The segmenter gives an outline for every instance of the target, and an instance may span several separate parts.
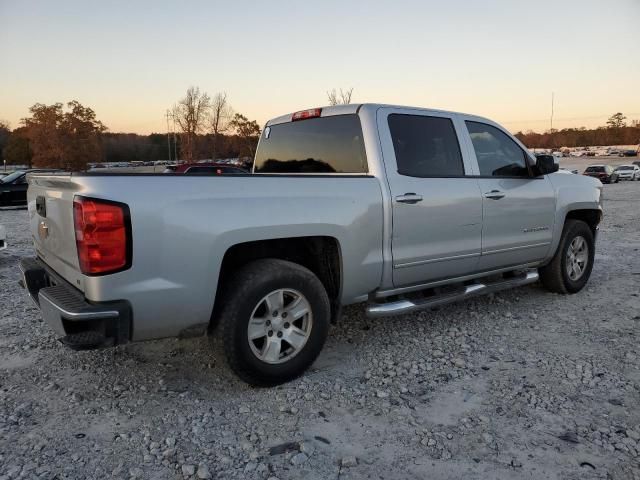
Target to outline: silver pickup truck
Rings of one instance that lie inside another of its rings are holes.
[[[547,289],[559,293],[578,293],[588,280],[593,264],[596,235],[602,212],[600,181],[588,177],[555,173],[559,167],[548,156],[535,159],[519,141],[494,122],[472,115],[408,107],[367,104],[310,109],[270,120],[262,132],[251,174],[208,176],[87,173],[29,175],[28,210],[36,257],[22,262],[23,284],[63,343],[75,349],[95,348],[164,337],[220,332],[230,367],[245,381],[258,385],[276,385],[298,376],[315,360],[325,341],[330,323],[338,320],[341,306],[364,302],[369,317],[403,314],[484,293],[540,281]]]

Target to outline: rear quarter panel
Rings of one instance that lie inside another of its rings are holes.
[[[85,278],[84,291],[88,300],[101,301],[124,299],[131,301],[134,312],[133,340],[174,336],[187,328],[209,322],[214,303],[220,266],[226,251],[235,244],[258,240],[321,235],[336,238],[340,244],[343,277],[342,303],[350,303],[360,299],[379,285],[382,273],[382,195],[379,181],[372,177],[332,176],[272,176],[255,175],[226,177],[150,176],[85,176],[76,179],[92,197],[114,200],[128,204],[131,212],[133,247],[133,260],[131,269],[111,275]]]

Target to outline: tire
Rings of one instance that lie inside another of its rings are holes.
[[[540,277],[542,283],[549,291],[562,294],[571,294],[576,293],[582,289],[589,279],[593,266],[595,247],[593,233],[589,226],[583,221],[572,219],[568,219],[565,223],[561,239],[557,250],[551,262],[547,265],[539,269]],[[584,240],[588,249],[586,255],[586,263],[579,278],[572,278],[567,267],[569,260],[569,251],[574,241],[580,237]]]
[[[330,302],[324,286],[310,270],[295,263],[276,259],[262,259],[251,262],[240,269],[229,282],[222,297],[223,304],[220,317],[220,324],[225,356],[231,369],[243,380],[252,385],[264,387],[279,385],[300,376],[317,358],[326,340],[330,322]],[[258,330],[251,334],[260,336],[253,340],[249,339],[250,327]],[[299,318],[294,318],[303,311],[308,311]],[[302,343],[299,348],[294,347],[294,343]],[[294,303],[299,307],[297,311],[293,310]],[[291,338],[293,343],[287,343],[287,338]],[[278,304],[280,309],[274,317]],[[273,343],[273,350],[269,347]]]

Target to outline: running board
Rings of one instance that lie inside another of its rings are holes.
[[[438,306],[473,297],[479,295],[517,287],[536,282],[539,278],[538,271],[530,271],[523,275],[496,282],[486,283],[475,283],[464,287],[464,289],[458,292],[438,295],[420,299],[404,299],[383,303],[372,303],[368,304],[366,311],[368,317],[375,318],[405,314],[420,310]]]

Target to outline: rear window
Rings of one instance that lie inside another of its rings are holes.
[[[360,121],[356,114],[307,119],[266,127],[262,134],[255,160],[255,173],[364,173],[368,171]]]
[[[604,172],[605,170],[605,168],[603,167],[588,167],[586,170],[586,172]]]

